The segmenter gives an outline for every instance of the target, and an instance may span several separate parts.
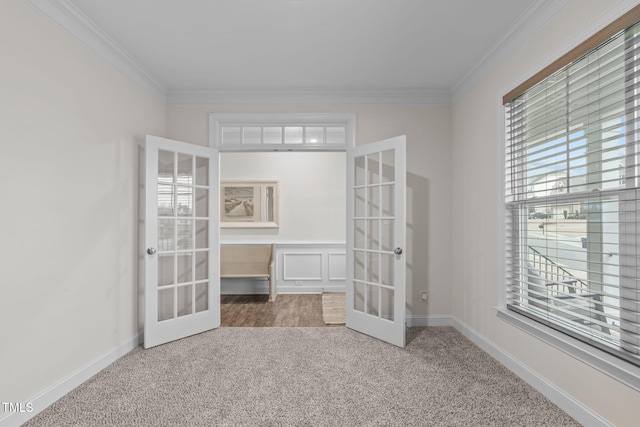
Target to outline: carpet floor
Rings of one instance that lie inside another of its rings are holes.
[[[225,327],[147,350],[138,347],[27,422],[25,426],[372,426],[578,426],[575,421],[551,402],[451,327],[411,328],[407,348],[401,349],[345,328],[272,328]]]

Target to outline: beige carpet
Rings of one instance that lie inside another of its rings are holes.
[[[323,317],[325,324],[337,325],[346,323],[346,293],[322,293],[322,305]]]
[[[555,405],[451,327],[411,328],[405,350],[342,327],[261,328],[241,327],[224,327],[147,350],[138,348],[123,357],[27,422],[27,427],[111,427],[240,426],[307,427],[364,426],[474,427],[553,426],[572,427],[580,425]]]

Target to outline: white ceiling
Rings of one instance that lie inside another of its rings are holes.
[[[119,47],[166,93],[297,91],[402,91],[415,90],[449,93],[457,87],[503,39],[518,30],[515,23],[545,2],[539,0],[181,0],[49,0],[75,12]]]

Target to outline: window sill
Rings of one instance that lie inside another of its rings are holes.
[[[550,345],[560,350],[632,388],[640,393],[640,368],[605,352],[545,326],[526,317],[500,307],[496,307],[498,317],[510,324],[528,333]]]

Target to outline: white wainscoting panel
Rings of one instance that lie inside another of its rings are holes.
[[[331,281],[340,281],[345,282],[346,278],[346,254],[343,250],[343,252],[334,252],[328,253],[328,279]]]
[[[285,243],[278,243],[276,247],[276,265],[277,275],[276,280],[278,293],[308,293],[337,292],[346,291],[346,246],[344,242],[330,243],[304,242],[289,242]]]
[[[320,281],[323,279],[322,274],[323,253],[304,253],[284,251],[281,253],[282,259],[282,276],[284,281]]]
[[[276,242],[275,258],[276,262],[276,285],[278,294],[307,294],[327,292],[346,292],[346,244],[342,242]],[[262,278],[221,279],[221,294],[268,294],[268,281]],[[222,244],[264,244],[269,242],[234,242]]]

